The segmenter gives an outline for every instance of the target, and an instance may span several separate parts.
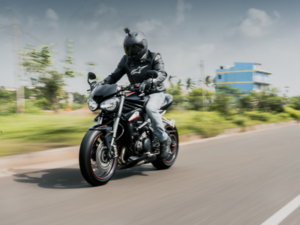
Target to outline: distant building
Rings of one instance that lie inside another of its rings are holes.
[[[216,70],[217,75],[215,79],[216,87],[218,91],[218,86],[223,85],[228,85],[235,88],[240,89],[244,94],[248,94],[252,91],[260,92],[260,91],[268,89],[270,84],[270,76],[272,73],[265,71],[261,69],[261,64],[257,63],[242,63],[236,62],[234,67],[226,67],[222,66]]]
[[[16,91],[17,89],[17,88],[5,86],[0,86],[0,89],[8,91]]]

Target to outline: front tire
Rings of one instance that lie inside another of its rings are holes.
[[[86,134],[82,141],[80,148],[79,157],[79,162],[80,168],[82,175],[87,182],[93,186],[98,186],[106,184],[113,176],[116,171],[117,167],[117,157],[105,162],[105,158],[106,156],[105,152],[108,151],[105,146],[101,142],[100,137],[106,134],[101,131],[90,130]]]
[[[169,135],[172,141],[171,142],[171,153],[167,158],[163,159],[158,158],[158,159],[153,162],[152,163],[152,164],[155,168],[160,170],[165,169],[169,169],[174,163],[178,155],[179,149],[179,143],[178,132],[176,127],[167,126],[165,129],[168,131],[172,132],[173,133],[169,133]]]

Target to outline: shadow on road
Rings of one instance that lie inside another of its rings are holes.
[[[24,173],[20,173],[16,175],[14,175],[15,179],[14,180],[18,182],[25,183],[29,183],[36,184],[40,187],[46,188],[61,189],[67,189],[84,188],[91,187],[84,179],[81,174],[79,169],[77,168],[58,168],[56,169],[50,169],[31,172]]]
[[[44,188],[61,189],[70,189],[85,188],[92,187],[84,179],[81,174],[79,168],[58,168],[56,169],[49,169],[31,172],[21,173],[23,172],[18,171],[19,173],[14,176],[14,181],[22,183],[29,183],[36,184],[40,187]],[[149,176],[143,172],[154,171],[157,169],[151,167],[137,167],[129,169],[123,170],[117,170],[112,180],[118,180],[134,176]]]
[[[143,172],[156,171],[158,170],[153,167],[154,166],[150,166],[146,165],[148,166],[142,166],[134,167],[129,169],[121,170],[117,170],[112,180],[115,180],[122,179],[134,176],[148,176],[148,174],[146,174]]]

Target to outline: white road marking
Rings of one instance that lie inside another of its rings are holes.
[[[300,195],[299,195],[291,201],[277,212],[271,217],[263,223],[260,225],[277,225],[279,224],[292,213],[300,206]]]

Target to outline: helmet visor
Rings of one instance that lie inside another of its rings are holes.
[[[139,44],[135,44],[133,45],[124,45],[124,50],[126,55],[128,56],[132,56],[136,55],[141,52],[144,48],[144,46]]]

